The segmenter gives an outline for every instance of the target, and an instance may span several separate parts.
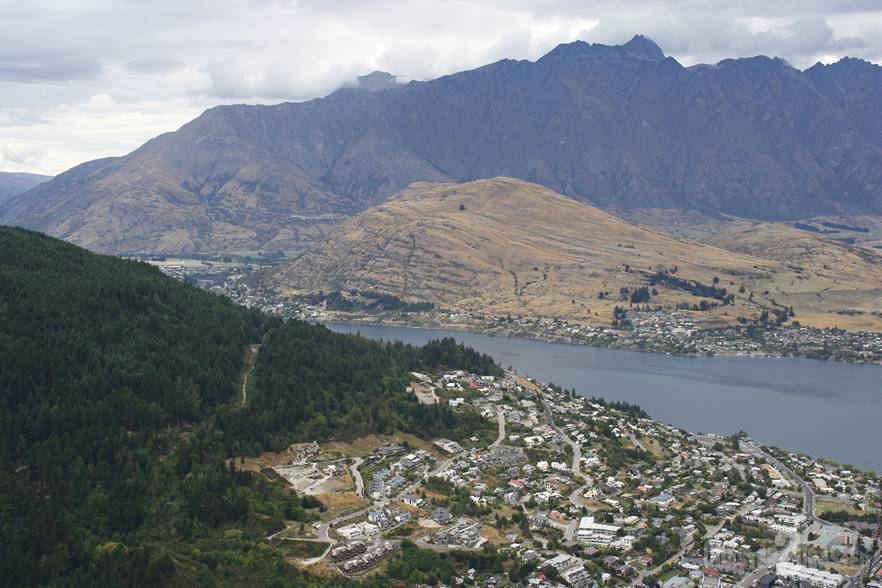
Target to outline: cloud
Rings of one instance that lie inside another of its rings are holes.
[[[508,34],[491,45],[487,51],[488,58],[492,61],[497,61],[503,59],[528,59],[534,57],[535,49],[533,41],[533,33],[529,30],[520,30]]]
[[[163,74],[181,68],[182,64],[175,60],[167,58],[146,58],[130,61],[125,64],[126,69],[132,72],[144,74]]]
[[[44,119],[24,107],[9,107],[5,108],[0,108],[0,127],[25,126],[30,126],[45,123]]]
[[[752,17],[736,18],[724,8],[713,14],[702,12],[687,14],[670,13],[656,14],[641,11],[639,5],[600,20],[596,27],[582,32],[579,36],[583,40],[613,43],[624,41],[636,30],[652,38],[669,54],[673,55],[687,65],[698,63],[714,63],[725,58],[753,56],[761,54],[782,57],[798,67],[808,67],[824,55],[850,53],[862,56],[882,55],[882,47],[871,48],[870,43],[863,38],[853,35],[837,35],[828,19],[816,16],[787,19],[772,19],[765,17]]]
[[[103,71],[103,65],[98,61],[78,62],[61,62],[33,65],[0,65],[0,81],[23,83],[61,82],[96,78]]]
[[[210,103],[189,98],[135,103],[123,103],[104,93],[98,93],[80,102],[59,105],[44,109],[37,119],[33,113],[19,110],[11,112],[7,109],[0,111],[0,121],[6,121],[7,115],[12,119],[0,134],[0,170],[56,174],[85,161],[113,155],[123,155],[160,133],[175,129],[204,110]]]
[[[204,69],[208,77],[208,83],[194,93],[225,99],[241,100],[248,99],[303,100],[324,95],[345,85],[354,83],[359,75],[371,71],[370,66],[362,63],[348,64],[334,64],[324,69],[313,67],[300,63],[295,59],[275,59],[261,72],[248,72],[235,60],[211,60]]]
[[[224,61],[212,60],[205,66],[205,71],[208,75],[210,84],[204,91],[210,95],[222,98],[240,98],[253,96],[252,85],[246,78],[238,63],[233,60]]]

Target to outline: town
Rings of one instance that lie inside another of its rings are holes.
[[[275,459],[273,471],[300,492],[315,497],[324,508],[314,525],[288,528],[269,537],[275,545],[291,544],[290,560],[317,573],[359,577],[400,568],[404,550],[424,550],[492,564],[458,566],[454,584],[551,587],[638,586],[684,587],[769,586],[882,586],[882,560],[879,553],[881,483],[877,475],[760,445],[743,434],[723,436],[687,432],[651,419],[638,407],[587,399],[552,385],[530,380],[510,371],[500,378],[458,371],[433,374],[411,373],[409,390],[422,404],[445,404],[456,412],[474,412],[493,426],[460,439],[421,439],[400,434],[346,442],[300,444]],[[265,471],[266,463],[250,464]]]
[[[607,348],[665,353],[679,355],[722,356],[759,356],[770,357],[793,356],[861,363],[882,363],[882,333],[836,329],[823,329],[786,323],[779,325],[770,323],[755,325],[696,320],[700,311],[645,309],[638,306],[624,310],[627,325],[595,325],[578,324],[562,319],[502,316],[491,316],[479,313],[453,312],[432,308],[417,312],[390,310],[362,309],[340,310],[316,297],[287,297],[262,287],[256,277],[265,266],[260,264],[227,263],[220,261],[195,263],[184,260],[153,261],[165,273],[227,297],[242,305],[272,314],[316,322],[346,322],[439,328],[521,338],[589,345]]]

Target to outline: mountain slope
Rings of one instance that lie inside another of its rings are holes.
[[[311,578],[284,563],[284,549],[266,541],[268,532],[316,520],[318,504],[261,475],[237,469],[235,457],[288,447],[292,441],[351,437],[395,429],[462,439],[487,426],[474,413],[455,415],[446,407],[421,405],[406,390],[409,370],[438,370],[442,363],[486,373],[499,373],[491,359],[446,339],[421,348],[370,341],[295,321],[282,324],[167,276],[146,264],[98,255],[31,231],[0,227],[0,535],[0,574],[14,585],[152,586],[157,585],[231,585],[344,586],[350,581]],[[242,407],[239,392],[246,347],[261,343],[248,402]]]
[[[703,242],[734,252],[779,261],[817,273],[825,273],[830,279],[860,287],[872,288],[882,286],[882,256],[865,248],[841,242],[820,234],[798,229],[784,224],[768,223],[740,223],[734,227],[704,238]]]
[[[23,193],[37,185],[45,182],[51,179],[51,176],[47,176],[35,174],[24,173],[0,172],[0,208],[5,202],[13,197]]]
[[[822,326],[882,330],[882,256],[871,249],[836,241],[830,237],[780,224],[768,223],[738,223],[740,225],[702,239],[703,242],[734,252],[778,261],[798,271],[798,284],[779,284],[770,295],[781,304],[800,308],[799,321]]]
[[[754,316],[760,303],[769,306],[784,293],[817,292],[825,288],[871,289],[882,285],[882,266],[876,256],[863,260],[862,265],[843,267],[839,273],[805,270],[790,263],[683,240],[628,223],[594,207],[557,194],[541,186],[509,178],[497,178],[458,185],[417,183],[383,204],[362,213],[333,230],[328,237],[294,261],[275,270],[268,280],[278,289],[293,293],[342,290],[377,290],[405,299],[428,301],[446,308],[492,313],[607,323],[615,305],[628,305],[631,298],[620,289],[632,290],[649,285],[657,289],[648,304],[672,308],[681,303],[697,304],[701,298],[674,284],[651,283],[656,272],[675,269],[677,277],[707,285],[717,282],[735,296],[734,305],[719,307],[698,317]],[[755,292],[754,303],[747,300]]]
[[[619,47],[579,42],[562,45],[535,62],[507,60],[425,82],[394,85],[384,76],[377,88],[345,87],[322,99],[271,106],[228,106],[213,108],[179,130],[154,139],[129,155],[81,165],[0,208],[0,220],[42,230],[97,250],[175,252],[206,250],[300,249],[322,235],[335,222],[378,203],[415,181],[458,182],[504,175],[539,183],[556,191],[609,209],[676,208],[764,219],[794,218],[840,212],[882,213],[882,129],[877,121],[881,67],[853,60],[800,72],[779,59],[758,57],[685,68],[647,39],[639,36]]]
[[[417,183],[383,204],[362,213],[333,230],[327,238],[293,262],[274,271],[270,281],[278,287],[297,291],[378,290],[407,299],[430,301],[447,307],[534,316],[563,316],[592,321],[595,312],[617,304],[621,287],[640,287],[653,272],[676,266],[680,275],[710,283],[714,274],[742,280],[777,270],[779,265],[678,239],[625,222],[594,207],[560,195],[538,185],[509,178],[496,178],[458,185]],[[672,303],[686,298],[662,287],[656,302]],[[597,299],[600,291],[614,294],[605,300]],[[602,320],[607,321],[610,313],[602,312]]]

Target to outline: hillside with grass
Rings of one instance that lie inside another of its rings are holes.
[[[789,282],[780,281],[768,292],[756,292],[755,300],[769,304],[774,301],[782,305],[796,308],[801,323],[849,329],[882,330],[882,257],[877,250],[859,243],[850,243],[847,237],[856,233],[835,231],[827,234],[801,229],[781,223],[750,223],[742,221],[731,227],[703,238],[702,242],[737,253],[783,262],[795,274]]]
[[[751,320],[786,304],[794,306],[797,317],[819,293],[841,289],[871,289],[880,285],[878,256],[828,244],[829,249],[849,254],[828,271],[822,261],[797,263],[770,250],[732,247],[729,240],[720,240],[720,246],[674,236],[637,225],[533,183],[501,177],[459,184],[416,183],[388,201],[346,221],[298,259],[273,269],[267,283],[282,293],[308,296],[317,292],[371,292],[394,296],[404,301],[429,303],[440,309],[608,325],[616,307],[683,309],[693,312],[696,321],[733,323],[739,318]],[[807,316],[805,322],[835,322],[849,305],[839,300]]]

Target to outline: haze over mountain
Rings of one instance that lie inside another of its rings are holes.
[[[41,183],[48,181],[52,177],[37,174],[8,172],[0,172],[0,206],[13,197],[18,195]]]
[[[375,73],[322,99],[271,106],[226,106],[213,108],[175,132],[159,136],[127,156],[94,161],[79,166],[0,207],[1,221],[35,228],[102,252],[185,252],[209,250],[301,249],[326,233],[332,225],[389,197],[414,181],[458,182],[504,175],[539,183],[563,194],[613,210],[664,208],[765,219],[787,219],[838,213],[882,214],[882,67],[852,58],[799,71],[780,59],[761,56],[685,68],[645,37],[637,36],[621,47],[576,42],[559,46],[535,62],[507,60],[425,82],[397,85],[389,76]]]
[[[677,277],[707,285],[717,283],[734,295],[734,304],[696,315],[701,318],[751,317],[774,305],[797,306],[797,316],[820,322],[838,307],[882,311],[881,256],[809,234],[792,252],[774,257],[768,254],[768,239],[754,238],[766,248],[741,247],[737,235],[720,239],[732,251],[677,238],[633,224],[595,208],[525,181],[502,177],[456,185],[416,183],[391,199],[348,220],[296,260],[273,271],[268,283],[283,292],[378,291],[414,301],[429,301],[443,308],[502,315],[554,318],[608,324],[614,305],[629,305],[629,292],[648,286],[657,290],[646,303],[671,308],[683,303],[714,302],[713,297],[687,292],[681,285],[651,282],[658,271],[673,270]],[[800,310],[810,303],[813,317],[804,317]],[[783,226],[777,235],[803,232]],[[816,293],[821,292],[833,302],[818,301]],[[797,249],[805,249],[812,248],[797,258]]]

